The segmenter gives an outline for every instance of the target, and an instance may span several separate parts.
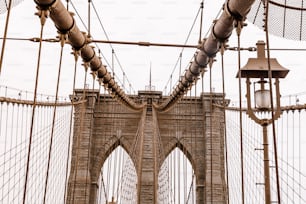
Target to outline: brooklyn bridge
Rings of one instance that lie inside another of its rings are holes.
[[[184,2],[167,0],[163,1],[53,0],[0,0],[0,29],[1,33],[0,84],[0,204],[62,203],[73,204],[206,204],[210,203],[223,204],[279,203],[298,204],[306,203],[306,137],[306,91],[305,80],[306,0],[224,0],[213,1],[197,0]]]

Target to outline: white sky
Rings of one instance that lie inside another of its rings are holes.
[[[186,38],[200,6],[200,0],[184,1],[166,0],[168,1],[130,0],[121,1],[117,0],[92,0],[93,4],[97,10],[110,40],[127,41],[144,41],[162,43],[184,44]],[[149,67],[152,62],[152,82],[158,90],[163,91],[178,58],[181,48],[156,47],[145,47],[126,45],[113,45],[116,54],[134,90],[143,90],[149,82]],[[26,41],[14,41],[8,40],[6,45],[5,58],[0,80],[0,84],[28,91],[33,91],[37,59],[38,43]],[[306,78],[303,72],[305,51],[296,52],[288,51],[271,51],[271,57],[277,58],[281,65],[291,70],[286,79],[281,81],[281,90],[284,95],[292,94],[305,91],[306,89],[303,85]],[[34,15],[36,11],[34,1],[24,1],[12,9],[7,37],[31,38],[39,36],[39,30],[40,26],[38,17]],[[59,43],[44,43],[43,47],[39,86],[39,92],[54,95],[55,91],[59,57]],[[225,53],[226,87],[227,96],[236,98],[238,94],[238,81],[235,77],[237,70],[237,53],[230,51]],[[71,93],[73,73],[73,58],[70,54],[71,50],[70,46],[66,44],[62,72],[60,88],[61,95],[67,95]],[[206,34],[213,20],[217,15],[224,1],[218,0],[214,1],[205,1],[204,8],[203,36]],[[256,41],[265,39],[263,31],[250,24],[242,30],[241,47],[255,46]],[[306,48],[306,43],[287,40],[270,36],[270,48]],[[93,8],[91,6],[91,32],[94,39],[101,40],[107,40],[97,19]],[[213,87],[218,91],[222,91],[221,80],[220,54],[216,56],[217,61],[213,67]],[[87,25],[87,0],[74,0],[73,4]],[[56,30],[51,19],[48,19],[43,38],[55,38]],[[185,48],[182,61],[182,71],[186,68],[196,49]],[[199,27],[200,23],[199,17],[189,39],[188,44],[197,44],[199,36]],[[111,65],[111,47],[107,44],[98,44],[99,48]],[[84,70],[81,65],[78,66],[77,81],[78,87],[82,87],[84,75]],[[246,63],[247,58],[256,56],[256,54],[245,51],[242,54],[242,66]],[[1,37],[3,36],[6,13],[0,16],[0,29]],[[235,30],[229,41],[229,46],[237,46]],[[117,62],[115,62],[115,72],[122,82],[122,73]],[[208,91],[209,81],[208,72],[205,76],[205,90]],[[77,25],[82,31],[86,31],[76,14]],[[178,65],[175,74],[174,72],[172,86],[178,80]],[[70,10],[74,11],[70,4]],[[170,89],[168,84],[167,93]],[[201,89],[199,84],[198,93]],[[105,58],[103,61],[106,65]]]
[[[200,0],[179,1],[169,0],[157,0],[153,1],[145,0],[92,0],[99,14],[110,40],[131,41],[144,41],[162,43],[184,44],[187,36],[200,5]],[[144,89],[149,82],[150,61],[152,64],[152,81],[157,90],[163,91],[178,58],[181,48],[150,47],[144,47],[124,45],[113,45],[120,62],[133,87],[136,91]],[[7,40],[4,62],[0,79],[0,84],[32,92],[34,85],[38,47],[38,43],[26,41],[15,41]],[[306,91],[305,60],[305,51],[296,52],[288,51],[271,51],[271,57],[277,58],[281,65],[291,70],[286,79],[281,81],[281,91],[283,95],[293,94]],[[25,0],[12,9],[9,27],[8,37],[30,38],[39,36],[39,19],[34,14],[36,10],[34,1]],[[59,59],[59,44],[44,43],[43,47],[39,86],[39,93],[55,95],[56,82]],[[235,101],[238,95],[238,81],[235,77],[237,72],[237,53],[228,50],[225,55],[226,95]],[[71,93],[74,64],[70,46],[66,44],[61,78],[60,91],[61,95],[67,95]],[[203,36],[206,34],[213,20],[221,8],[224,0],[216,0],[212,1],[205,1],[204,12]],[[247,27],[243,29],[241,39],[241,47],[255,46],[256,40],[265,40],[264,32],[249,23]],[[270,36],[270,48],[306,48],[306,43],[287,40]],[[218,53],[213,69],[213,85],[217,91],[222,91],[221,76],[220,56]],[[94,11],[92,8],[92,35],[95,40],[106,40],[104,33],[96,19]],[[87,24],[87,0],[73,0],[73,3],[84,20]],[[187,47],[183,53],[182,69],[185,69],[196,50]],[[45,31],[44,38],[54,38],[57,33],[52,21],[48,19]],[[100,49],[107,61],[111,64],[111,50],[108,44],[99,44]],[[199,36],[199,18],[188,42],[188,44],[196,44]],[[83,87],[84,70],[79,61],[77,77],[77,87]],[[256,53],[250,53],[243,50],[241,64],[244,65],[249,57],[255,57]],[[6,14],[0,14],[0,36],[3,36]],[[230,46],[237,46],[235,30],[229,41]],[[205,91],[208,91],[209,77],[208,72],[205,76]],[[81,31],[85,31],[78,16],[74,16]],[[116,61],[115,66],[115,71],[122,79],[122,74]],[[178,78],[178,66],[173,79],[173,86]],[[202,90],[199,85],[198,93]]]

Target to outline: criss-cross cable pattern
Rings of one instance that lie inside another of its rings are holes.
[[[306,191],[305,159],[302,155],[302,145],[305,144],[305,138],[302,138],[306,131],[301,122],[306,119],[305,106],[302,110],[300,106],[292,106],[290,109],[284,110],[281,118],[276,121],[277,140],[280,181],[281,203],[305,203],[306,199],[305,195]],[[261,127],[249,118],[245,112],[243,112],[244,165],[245,169],[245,198],[247,203],[263,203],[265,198],[264,193],[264,165],[262,131]],[[240,154],[239,142],[237,136],[239,129],[239,114],[238,109],[233,110],[227,110],[227,129],[229,169],[229,192],[230,200],[240,204],[240,191],[239,184],[242,181],[237,177],[240,173],[239,166],[240,159],[238,159]],[[271,196],[271,202],[276,201],[276,195],[277,189],[276,185],[275,164],[272,137],[269,135],[269,152],[270,168]],[[272,131],[268,128],[268,135]]]
[[[23,198],[24,180],[27,155],[27,150],[29,143],[29,136],[32,105],[24,103],[24,101],[14,100],[1,101],[0,108],[0,118],[1,122],[0,129],[0,139],[1,143],[0,154],[0,184],[1,203],[21,203]],[[31,149],[32,153],[29,166],[29,179],[27,183],[26,203],[41,203],[44,195],[44,181],[46,177],[46,163],[48,159],[47,149],[49,148],[50,142],[49,140],[52,126],[52,117],[54,106],[47,102],[45,104],[37,105],[36,113],[34,118],[33,137]],[[52,150],[53,153],[50,161],[51,163],[49,171],[49,180],[46,198],[46,203],[61,203],[64,199],[65,185],[65,180],[67,168],[66,163],[68,152],[67,146],[69,141],[71,103],[66,103],[66,105],[57,107],[56,123],[54,125],[54,146]]]
[[[270,14],[268,23],[270,28],[269,31],[271,34],[285,38],[294,40],[305,41],[306,39],[305,17],[306,5],[306,0],[270,0],[269,5],[270,9],[269,16]],[[249,20],[254,24],[263,30],[264,21],[263,23],[262,18],[264,11],[264,5],[263,1],[256,0],[248,16]]]

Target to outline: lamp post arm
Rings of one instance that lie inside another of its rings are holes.
[[[280,117],[282,113],[280,101],[280,94],[279,83],[279,79],[277,78],[275,79],[276,95],[276,107],[277,105],[276,109],[275,114],[272,114],[272,118],[270,123],[272,123],[273,120],[277,120]]]
[[[256,116],[252,107],[251,98],[251,94],[250,87],[251,83],[249,78],[247,78],[246,81],[246,87],[247,91],[246,95],[247,101],[247,110],[246,112],[250,118],[258,124],[263,125],[267,125],[271,124],[274,120],[276,120],[280,117],[282,113],[280,101],[280,94],[279,83],[279,79],[277,78],[275,79],[276,95],[276,110],[270,110],[274,112],[272,112],[272,118],[270,119],[261,119]]]
[[[260,119],[255,115],[253,110],[251,106],[251,101],[250,86],[251,83],[249,78],[247,78],[246,81],[246,85],[247,93],[246,91],[247,105],[247,110],[246,112],[249,117],[257,123],[260,124],[262,124],[262,120]]]

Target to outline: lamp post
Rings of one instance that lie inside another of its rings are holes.
[[[283,67],[279,64],[275,58],[270,58],[268,64],[268,60],[265,56],[265,43],[262,41],[258,41],[256,45],[257,45],[257,58],[249,58],[247,64],[240,69],[240,78],[246,78],[246,87],[247,109],[247,113],[251,119],[255,121],[258,124],[262,126],[263,134],[264,167],[265,195],[265,204],[271,204],[270,181],[269,162],[268,139],[267,126],[275,120],[280,117],[281,113],[279,83],[279,78],[285,78],[289,71],[289,70]],[[273,111],[271,108],[272,107],[270,91],[268,87],[266,87],[266,83],[269,77],[269,70],[272,74],[270,77],[274,79],[275,93],[273,97],[276,98],[276,106]],[[255,112],[261,112],[263,111],[270,112],[272,116],[269,118],[261,118],[257,116]],[[253,88],[254,99],[253,104],[251,98],[251,87],[253,81],[254,90]],[[239,77],[239,73],[238,71],[237,77]],[[270,65],[270,71],[269,68],[269,63]]]

